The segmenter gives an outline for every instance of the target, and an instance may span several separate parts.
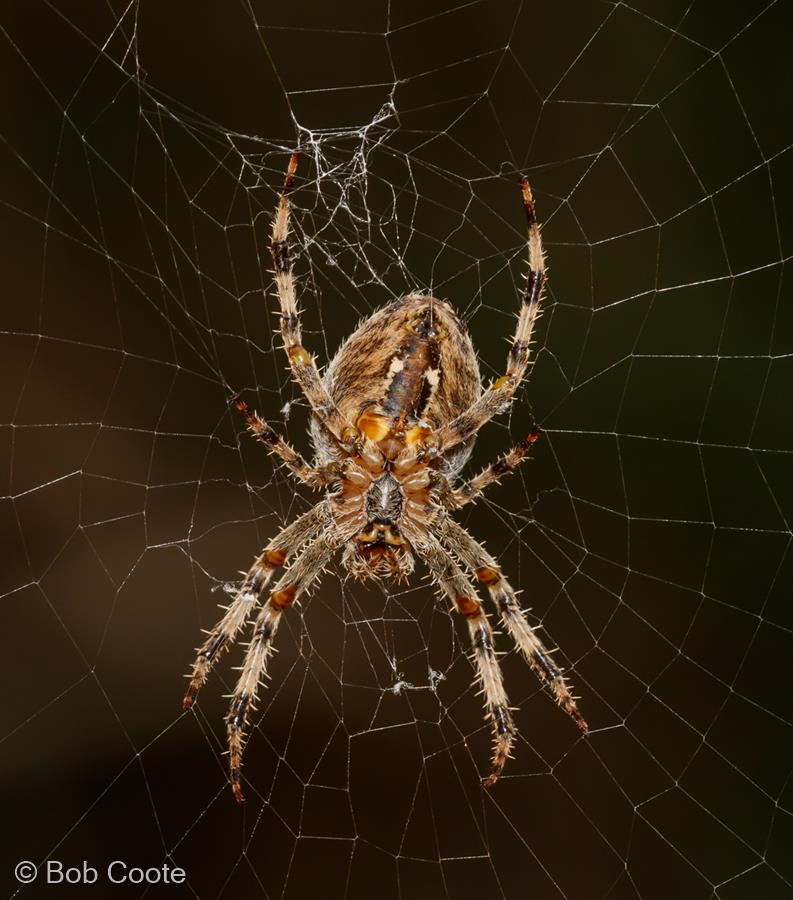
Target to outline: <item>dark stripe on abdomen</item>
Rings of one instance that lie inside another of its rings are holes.
[[[395,418],[402,416],[420,418],[432,396],[434,385],[431,379],[439,376],[439,352],[435,338],[414,333],[401,346],[395,358],[400,360],[402,364],[400,371],[395,372],[386,390],[383,406],[384,413]]]

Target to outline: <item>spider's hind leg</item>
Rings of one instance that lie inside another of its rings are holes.
[[[281,334],[294,378],[302,390],[313,412],[331,434],[338,440],[342,440],[346,429],[351,425],[339,410],[322,381],[315,360],[303,346],[300,319],[290,246],[288,238],[290,225],[291,205],[289,197],[293,186],[299,158],[298,153],[292,153],[273,222],[270,247],[274,266],[274,278],[280,307],[281,323]]]
[[[528,368],[533,328],[540,311],[542,292],[547,278],[544,253],[531,190],[525,176],[521,181],[522,198],[527,225],[528,269],[526,284],[522,294],[517,324],[508,356],[506,372],[484,391],[480,397],[463,412],[442,427],[436,434],[441,453],[445,453],[468,440],[487,422],[508,406],[522,382]]]

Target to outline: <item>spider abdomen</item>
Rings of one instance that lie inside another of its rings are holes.
[[[336,354],[323,378],[323,383],[340,411],[372,440],[376,442],[387,458],[393,459],[406,444],[419,439],[429,429],[437,429],[466,410],[481,393],[481,381],[477,359],[468,333],[450,305],[431,296],[411,294],[385,306],[364,320]],[[312,429],[319,460],[329,461],[336,456],[336,448],[315,419]],[[458,469],[468,454],[470,444],[454,461]]]

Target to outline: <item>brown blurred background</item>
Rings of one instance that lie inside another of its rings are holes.
[[[91,9],[35,0],[3,9],[2,242],[0,587],[4,624],[1,744],[4,835],[0,881],[7,897],[144,895],[143,888],[18,886],[11,871],[18,860],[183,866],[187,884],[150,889],[147,898],[549,898],[628,900],[793,898],[793,713],[787,665],[791,657],[791,352],[791,75],[786,59],[791,7],[778,3],[430,2],[323,4],[109,2]],[[247,806],[237,808],[226,785],[223,714],[242,648],[225,656],[192,714],[180,714],[184,674],[228,587],[273,532],[312,503],[244,433],[228,402],[238,391],[306,452],[306,406],[290,381],[274,332],[266,250],[269,214],[290,149],[304,150],[295,206],[306,342],[325,360],[365,313],[409,289],[430,289],[453,302],[469,322],[487,378],[501,370],[525,253],[517,174],[532,178],[552,275],[531,379],[511,412],[483,430],[471,465],[477,469],[539,422],[544,432],[530,464],[460,519],[499,556],[571,672],[593,734],[582,740],[513,651],[501,659],[522,738],[503,779],[488,793],[479,786],[490,752],[463,629],[420,576],[401,589],[348,585],[337,568],[283,625],[246,758]]]

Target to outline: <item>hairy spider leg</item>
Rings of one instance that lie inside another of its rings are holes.
[[[242,757],[247,736],[245,732],[250,711],[255,709],[259,686],[266,673],[267,663],[273,651],[273,641],[283,612],[316,580],[342,544],[352,536],[351,529],[341,530],[335,525],[326,529],[303,549],[276,584],[268,600],[263,606],[253,625],[253,634],[247,650],[239,679],[233,692],[226,721],[229,753],[229,775],[234,795],[238,802],[245,801],[241,786]]]
[[[435,436],[439,445],[437,452],[443,454],[472,437],[486,423],[508,405],[524,378],[528,366],[533,327],[539,312],[542,291],[546,281],[544,254],[531,191],[526,177],[521,180],[522,194],[528,229],[528,271],[526,285],[523,291],[517,325],[508,357],[506,373],[487,388],[479,398],[466,410],[450,422],[441,427]]]
[[[293,186],[299,158],[299,153],[293,153],[290,159],[275,216],[273,221],[270,247],[274,266],[274,278],[280,306],[281,324],[281,333],[293,375],[304,394],[313,412],[330,434],[342,443],[349,442],[348,432],[353,427],[340,412],[323,384],[314,359],[302,344],[302,334],[290,248],[288,240],[291,208],[289,196]]]
[[[502,574],[497,562],[466,530],[443,512],[434,523],[442,542],[450,549],[487,589],[500,614],[506,628],[541,682],[548,686],[556,701],[573,719],[584,734],[588,732],[587,724],[577,707],[576,700],[562,671],[555,663],[549,650],[540,639],[527,621],[513,588]]]
[[[450,508],[458,509],[478,498],[491,484],[496,483],[505,475],[513,472],[526,457],[532,445],[540,435],[540,429],[535,427],[525,439],[492,464],[454,490],[450,494]]]
[[[328,526],[331,516],[329,501],[323,501],[283,529],[271,540],[254,562],[222,618],[208,634],[206,641],[197,651],[197,657],[189,676],[190,682],[183,700],[183,707],[186,711],[192,707],[199,691],[206,681],[213,665],[222,651],[230,646],[254,609],[258,606],[260,595],[267,585],[276,569],[283,565],[290,555]]]
[[[272,453],[282,460],[290,473],[296,477],[299,481],[316,489],[329,486],[339,481],[341,476],[341,470],[337,464],[315,467],[308,464],[299,452],[290,445],[266,422],[259,417],[240,397],[236,397],[233,402],[238,410],[245,416],[249,432]]]
[[[467,620],[477,673],[485,698],[486,719],[490,719],[494,743],[490,774],[482,782],[488,787],[494,784],[500,776],[511,753],[516,734],[502,675],[495,651],[493,631],[474,589],[461,569],[433,537],[425,543],[415,546],[416,552],[425,563],[439,587],[453,602],[457,611]]]

